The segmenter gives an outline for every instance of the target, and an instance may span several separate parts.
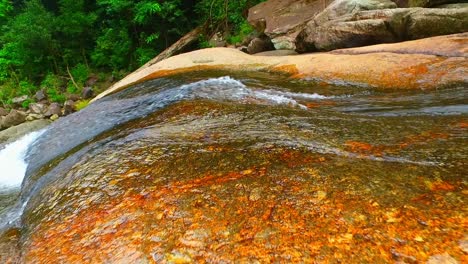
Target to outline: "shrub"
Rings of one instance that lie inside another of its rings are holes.
[[[76,109],[76,111],[79,111],[83,109],[89,105],[90,100],[79,100],[81,101],[77,101],[75,105]]]

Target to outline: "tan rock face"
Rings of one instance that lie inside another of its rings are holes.
[[[390,43],[403,41],[464,32],[468,31],[468,8],[448,9],[401,8],[396,9],[389,9],[365,11],[360,11],[337,17],[333,16],[327,16],[327,9],[313,20],[309,22],[302,32],[298,36],[295,42],[298,51],[303,52],[321,50],[331,50],[369,45],[381,43]]]
[[[467,51],[468,33],[438,37],[400,43],[395,44],[379,45],[362,48],[350,49],[328,53],[287,56],[256,56],[248,55],[234,49],[223,48],[205,49],[175,56],[146,68],[139,70],[120,81],[103,93],[97,96],[96,100],[114,92],[124,89],[130,85],[147,80],[185,72],[213,69],[221,69],[235,71],[265,71],[286,74],[293,78],[302,78],[331,83],[355,83],[382,88],[401,89],[431,89],[455,83],[468,83],[468,70]]]

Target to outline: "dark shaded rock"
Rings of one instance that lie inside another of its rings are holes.
[[[42,88],[41,90],[37,91],[34,97],[36,101],[40,102],[41,101],[46,100],[47,98],[46,94]]]
[[[260,33],[263,33],[269,37],[270,37],[276,49],[294,49],[295,45],[294,42],[299,31],[300,32],[307,22],[311,20],[317,14],[323,10],[332,0],[319,1],[303,0],[271,0],[259,4],[253,7],[249,10],[248,19],[249,23]]]
[[[273,44],[269,38],[267,37],[262,37],[264,38],[256,37],[258,38],[254,38],[249,44],[247,48],[247,52],[250,54],[253,54],[265,51],[273,50],[274,48]]]
[[[30,112],[36,114],[43,114],[46,110],[47,112],[47,106],[45,104],[39,103],[33,103],[29,105]]]
[[[58,116],[62,115],[62,110],[60,104],[56,103],[51,103],[48,108],[45,114],[44,115],[45,117],[49,117],[55,114],[60,115]]]
[[[96,84],[98,80],[98,77],[94,76],[92,76],[88,78],[85,83],[85,86],[92,86]]]
[[[9,112],[5,109],[1,107],[0,108],[0,116],[4,116],[8,115]]]
[[[94,95],[94,90],[90,87],[84,87],[82,91],[81,97],[84,99],[89,99],[93,97]]]
[[[76,94],[67,94],[66,96],[67,100],[77,101],[81,99],[80,95]]]
[[[237,47],[237,50],[241,51],[245,53],[248,53],[248,48],[245,46],[239,46],[241,47]]]
[[[71,100],[67,100],[64,104],[63,110],[63,114],[66,115],[68,115],[72,113],[76,110],[75,102]]]
[[[1,120],[1,124],[0,126],[3,128],[7,128],[18,125],[26,121],[26,114],[20,111],[18,111],[13,109],[13,110],[9,111],[11,112]]]
[[[28,98],[28,96],[27,95],[23,95],[23,96],[16,97],[12,99],[12,103],[14,104],[18,104],[19,105],[26,101]]]

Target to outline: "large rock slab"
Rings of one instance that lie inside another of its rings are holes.
[[[352,14],[360,11],[369,10],[389,9],[398,7],[395,3],[389,0],[336,0],[314,18],[315,24],[323,24],[329,21],[335,20],[345,15]]]
[[[385,53],[412,54],[419,54],[440,56],[447,57],[468,57],[468,33],[461,34],[435,37],[423,40],[406,41],[404,45],[392,44],[384,44],[348,49],[341,49],[330,52],[336,54],[346,54],[350,55],[376,53]]]
[[[207,70],[252,71],[264,71],[287,74],[293,78],[311,79],[331,83],[358,83],[364,85],[382,88],[401,89],[432,89],[456,83],[468,83],[468,70],[467,51],[468,33],[445,36],[387,45],[383,51],[381,46],[373,47],[374,51],[364,52],[359,49],[347,50],[348,54],[327,53],[286,56],[252,56],[233,49],[225,48],[217,48],[200,50],[175,56],[132,73],[92,100],[96,100],[132,85],[146,80],[194,71]]]
[[[294,42],[297,35],[305,24],[326,7],[332,0],[298,0],[271,0],[259,4],[253,7],[249,10],[248,21],[260,32],[262,32],[272,39],[276,49],[294,49]]]
[[[363,46],[382,43],[390,43],[417,39],[463,32],[468,31],[468,8],[452,9],[397,8],[399,9],[387,9],[381,10],[361,11],[351,14],[345,15],[329,21],[323,19],[318,16],[314,21],[310,21],[305,28],[298,36],[296,42],[297,50],[300,52],[323,50],[330,50]]]
[[[29,133],[42,129],[50,124],[52,122],[49,120],[45,120],[41,119],[43,120],[37,120],[29,122],[26,122],[16,126],[12,127],[11,127],[0,132],[0,144],[6,144],[14,141]]]

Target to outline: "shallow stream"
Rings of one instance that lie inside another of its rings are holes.
[[[468,98],[465,87],[454,87],[437,90],[381,90],[369,87],[331,86],[327,84],[289,79],[264,73],[236,74],[221,72],[206,72],[149,81],[105,98],[79,112],[53,123],[28,150],[24,157],[27,168],[21,191],[0,192],[0,210],[5,232],[0,239],[1,260],[44,263],[121,262],[179,263],[190,262],[249,262],[386,263],[394,261],[414,263],[442,256],[454,258],[461,263],[468,262],[467,208]]]

